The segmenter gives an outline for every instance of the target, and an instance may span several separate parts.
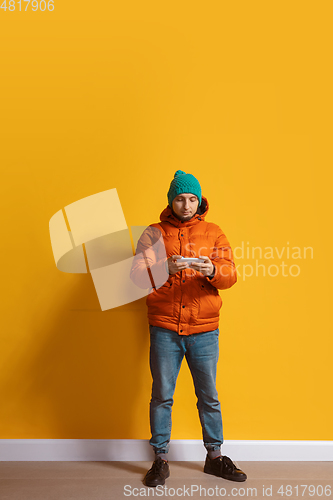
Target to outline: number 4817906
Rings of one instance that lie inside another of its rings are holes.
[[[7,6],[7,0],[4,0],[0,7],[2,9],[5,11],[8,9],[10,11],[15,11],[17,7],[18,11],[25,10],[26,12],[31,2],[31,10],[36,11],[38,10],[43,11],[47,10],[52,12],[54,9],[54,0],[48,0],[46,3],[46,0],[39,0],[41,1],[35,0],[19,0],[17,1],[13,0],[9,0]],[[23,4],[23,10],[21,7],[21,4]],[[24,7],[26,3],[25,8]]]

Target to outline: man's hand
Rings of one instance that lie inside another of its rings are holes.
[[[209,257],[204,256],[198,256],[206,262],[202,263],[193,263],[195,262],[190,263],[190,268],[192,268],[200,272],[205,276],[210,276],[214,271],[214,265],[210,259],[209,258]]]
[[[177,259],[181,259],[182,255],[174,255],[167,259],[167,265],[169,270],[169,274],[174,274],[180,271],[189,267],[187,262],[181,262],[181,260],[177,261]]]

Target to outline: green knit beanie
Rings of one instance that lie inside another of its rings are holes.
[[[197,179],[191,174],[187,174],[179,169],[174,175],[174,178],[171,183],[167,196],[170,208],[172,207],[172,203],[175,197],[183,193],[189,193],[193,194],[197,196],[199,200],[199,206],[201,205],[202,197],[201,191],[201,187]]]

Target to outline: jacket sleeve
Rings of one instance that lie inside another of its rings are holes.
[[[144,289],[149,288],[157,288],[163,285],[170,276],[166,267],[166,262],[167,258],[162,233],[155,227],[148,226],[142,234],[137,244],[136,253],[134,257],[130,273],[131,280],[139,287]]]
[[[212,252],[209,256],[215,267],[215,275],[211,278],[207,277],[208,281],[218,289],[226,289],[232,287],[237,281],[237,273],[232,250],[230,245],[223,231],[217,226],[217,235],[215,245]]]

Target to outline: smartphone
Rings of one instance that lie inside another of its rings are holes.
[[[179,259],[176,260],[178,261],[192,263],[190,262],[200,263],[204,263],[204,260],[199,258],[187,258],[183,257]]]

